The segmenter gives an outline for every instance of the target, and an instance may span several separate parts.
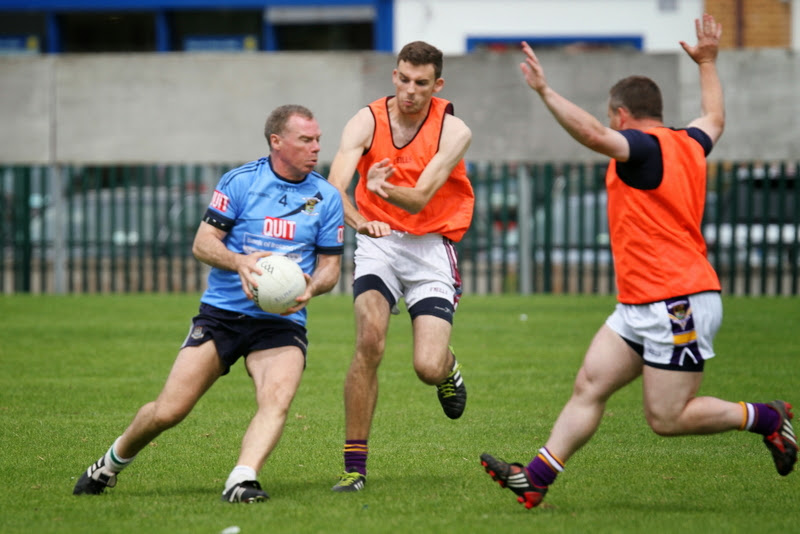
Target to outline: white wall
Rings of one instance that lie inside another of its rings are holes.
[[[791,10],[792,16],[791,28],[792,38],[791,47],[793,51],[800,51],[800,0],[792,0]]]
[[[693,20],[702,15],[704,0],[456,0],[395,0],[394,17],[394,49],[399,51],[404,44],[416,40],[426,41],[438,47],[448,56],[466,53],[467,37],[496,36],[516,37],[521,36],[554,37],[571,35],[598,36],[642,36],[645,52],[673,52],[679,49],[678,40],[690,41],[695,37]],[[671,5],[675,10],[661,10],[660,5]]]

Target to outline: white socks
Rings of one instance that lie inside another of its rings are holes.
[[[232,487],[242,482],[250,480],[256,480],[256,474],[255,470],[248,466],[242,465],[236,465],[230,474],[225,484],[225,490],[226,492]]]
[[[121,471],[134,460],[136,456],[128,459],[123,458],[116,453],[115,449],[116,445],[120,438],[117,438],[105,455],[105,465],[107,469],[114,473],[118,473]]]

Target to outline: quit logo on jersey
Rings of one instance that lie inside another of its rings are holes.
[[[216,189],[213,193],[210,206],[215,209],[222,212],[226,212],[228,206],[230,201],[228,196],[217,190]]]
[[[264,221],[263,234],[267,236],[287,240],[294,240],[296,229],[296,222],[284,219],[270,217],[266,217]]]

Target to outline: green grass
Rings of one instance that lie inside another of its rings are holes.
[[[758,436],[738,432],[702,437],[662,438],[652,433],[642,418],[640,380],[613,396],[596,438],[574,456],[540,508],[528,511],[516,503],[511,492],[493,484],[478,463],[484,450],[509,460],[527,462],[546,439],[551,425],[570,393],[573,378],[591,337],[614,306],[611,298],[581,296],[465,297],[457,315],[453,340],[469,390],[469,403],[462,419],[450,422],[442,413],[434,391],[417,380],[412,369],[408,315],[393,318],[385,360],[380,370],[380,396],[371,438],[368,487],[358,494],[335,494],[329,490],[340,472],[343,435],[342,385],[352,351],[353,331],[350,297],[328,296],[317,299],[311,309],[309,362],[281,441],[259,477],[272,498],[268,503],[236,507],[218,501],[222,485],[237,457],[241,436],[254,409],[252,386],[241,362],[214,386],[182,424],[162,435],[121,475],[118,486],[100,497],[70,495],[77,477],[121,433],[139,406],[153,399],[160,390],[197,305],[198,295],[150,295],[142,296],[0,296],[2,322],[0,350],[0,472],[5,489],[0,494],[0,532],[216,533],[235,524],[246,534],[259,532],[358,533],[401,532],[721,532],[796,531],[800,526],[800,473],[780,478]],[[775,298],[725,298],[726,316],[701,393],[734,400],[766,401],[784,397],[799,405],[800,300]]]

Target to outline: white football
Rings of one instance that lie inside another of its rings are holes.
[[[252,275],[259,286],[252,288],[255,303],[263,310],[270,313],[281,314],[296,304],[296,298],[302,295],[306,288],[306,282],[300,267],[296,262],[285,256],[273,254],[258,260],[256,265],[261,269],[262,275]]]

